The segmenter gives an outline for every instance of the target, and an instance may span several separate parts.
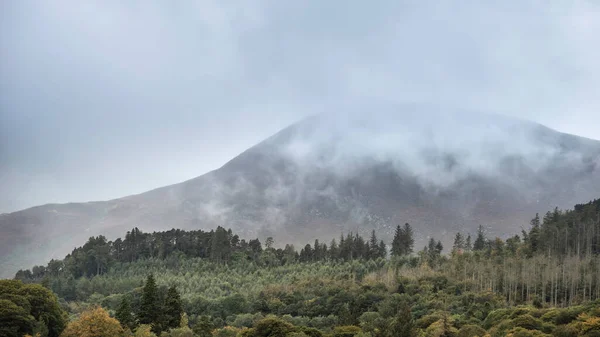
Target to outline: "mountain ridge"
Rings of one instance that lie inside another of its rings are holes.
[[[535,212],[590,201],[600,189],[600,142],[587,138],[561,133],[536,123],[506,117],[490,118],[486,115],[462,114],[459,121],[451,114],[421,112],[418,108],[410,107],[400,114],[367,113],[316,115],[289,126],[246,150],[217,169],[186,181],[107,201],[43,205],[0,215],[0,229],[3,238],[0,247],[0,265],[11,274],[16,269],[65,255],[61,240],[84,241],[89,236],[103,234],[110,238],[136,226],[146,231],[180,228],[210,228],[219,225],[232,228],[247,236],[272,236],[287,241],[305,242],[316,236],[337,236],[342,231],[367,231],[374,228],[390,231],[398,223],[410,222],[416,226],[422,240],[432,234],[447,239],[443,232],[472,231],[477,224],[487,225],[491,233],[498,234],[524,226]]]

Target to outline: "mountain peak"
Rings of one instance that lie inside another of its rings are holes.
[[[316,115],[294,124],[244,152],[217,170],[188,181],[120,199],[103,202],[43,206],[0,216],[0,263],[8,275],[15,272],[14,266],[41,263],[50,258],[63,256],[69,251],[61,243],[68,236],[71,241],[82,242],[93,234],[114,237],[136,226],[146,231],[174,228],[209,228],[220,225],[249,236],[272,237],[302,244],[317,237],[338,236],[340,231],[390,231],[396,224],[410,222],[421,239],[433,234],[472,230],[481,224],[489,225],[491,233],[499,235],[525,227],[533,214],[556,207],[566,207],[595,198],[600,190],[600,142],[560,133],[535,123],[492,114],[465,112],[413,105],[394,107],[381,105],[368,107],[352,107],[347,111]]]

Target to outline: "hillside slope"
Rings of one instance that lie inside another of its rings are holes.
[[[272,236],[281,241],[303,243],[316,237],[338,236],[341,231],[370,231],[373,227],[382,233],[399,223],[411,222],[421,238],[432,234],[445,240],[445,233],[473,229],[481,223],[498,236],[524,227],[533,213],[592,200],[600,190],[600,142],[554,131],[538,124],[494,115],[448,111],[429,107],[404,106],[399,108],[381,107],[357,107],[339,114],[319,115],[294,124],[236,157],[219,169],[186,182],[111,201],[40,206],[0,216],[0,277],[10,277],[17,269],[66,255],[74,244],[82,244],[89,236],[102,234],[112,238],[135,226],[147,231],[175,228],[210,228],[220,224],[248,236]]]

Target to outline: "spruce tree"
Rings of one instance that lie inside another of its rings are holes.
[[[473,245],[473,250],[478,251],[478,250],[482,250],[485,248],[485,244],[486,240],[484,231],[483,226],[480,225],[478,229],[477,236]]]
[[[400,225],[397,225],[396,229],[392,243],[391,254],[393,256],[401,256],[403,251],[402,247],[403,241],[403,230]]]
[[[329,258],[332,260],[337,260],[339,257],[339,251],[338,246],[335,239],[332,239],[329,250]]]
[[[136,327],[136,321],[132,311],[131,305],[129,300],[127,296],[124,296],[120,304],[115,313],[115,317],[121,324],[124,328],[128,328],[129,330],[134,331]]]
[[[540,221],[539,214],[536,213],[536,216],[532,219],[530,223],[531,225],[531,229],[529,233],[529,238],[530,252],[529,257],[530,256],[534,253],[539,250],[540,244]],[[551,214],[546,217],[551,218]]]
[[[379,244],[379,256],[382,258],[386,258],[387,256],[387,249],[386,245],[382,239]]]
[[[461,233],[459,232],[457,233],[456,233],[453,246],[453,252],[457,252],[460,250],[466,249],[465,248],[465,244],[464,239]]]
[[[436,246],[435,244],[436,255],[439,256],[440,256],[442,251],[443,251],[443,246],[441,242],[441,241],[438,240]]]
[[[405,223],[402,239],[403,239],[402,243],[403,249],[403,255],[409,255],[413,252],[414,242],[414,236],[412,228],[409,223]]]
[[[380,254],[381,252],[379,248],[379,244],[375,233],[375,230],[372,230],[371,237],[369,241],[369,258],[373,259],[377,259],[381,256]]]
[[[181,300],[180,295],[174,285],[168,289],[167,296],[165,299],[164,310],[164,314],[165,326],[168,328],[176,328],[180,326],[181,318],[183,313],[183,309]]]
[[[142,296],[140,310],[138,315],[140,323],[144,324],[148,324],[155,325],[160,323],[161,309],[158,291],[154,277],[151,273],[147,278],[146,282],[144,286]]]

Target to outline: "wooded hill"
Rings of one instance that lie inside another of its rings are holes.
[[[124,300],[130,301],[133,314],[139,312],[143,297],[143,285],[150,273],[155,278],[160,298],[167,299],[170,287],[180,293],[182,309],[189,315],[189,326],[208,322],[214,331],[235,331],[233,335],[253,326],[269,315],[276,315],[294,326],[312,327],[323,333],[332,333],[341,326],[356,326],[355,332],[377,336],[391,336],[393,323],[405,307],[409,308],[412,335],[451,336],[466,328],[483,330],[483,334],[461,334],[467,336],[489,334],[493,336],[544,336],[567,330],[576,332],[559,336],[595,336],[584,331],[583,324],[596,324],[600,334],[600,319],[591,322],[589,317],[598,316],[600,294],[600,199],[564,211],[556,209],[532,219],[531,226],[519,234],[504,239],[487,237],[482,226],[476,234],[457,233],[453,247],[445,254],[441,243],[433,238],[422,250],[414,252],[413,228],[408,224],[397,226],[394,240],[388,246],[373,233],[368,239],[350,232],[333,240],[318,240],[298,250],[291,245],[278,245],[270,238],[263,244],[257,239],[247,241],[220,227],[210,232],[173,230],[164,232],[144,233],[134,228],[122,239],[108,241],[103,237],[93,237],[83,246],[76,249],[63,260],[53,260],[48,265],[18,272],[16,278],[25,282],[40,282],[58,294],[65,309],[75,315],[92,305],[101,305],[111,311],[117,310]]]

